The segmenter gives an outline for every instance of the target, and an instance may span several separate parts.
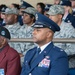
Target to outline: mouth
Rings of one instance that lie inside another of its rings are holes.
[[[36,38],[37,37],[33,36],[33,40],[36,40]]]
[[[37,38],[33,36],[33,39]]]

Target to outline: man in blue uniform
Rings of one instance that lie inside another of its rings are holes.
[[[53,45],[52,39],[53,39],[54,32],[59,31],[60,29],[58,25],[51,20],[45,16],[39,13],[36,13],[36,21],[34,25],[32,26],[34,27],[33,36],[34,41],[37,45],[38,46],[28,51],[25,57],[24,62],[24,66],[23,64],[21,75],[67,75],[68,71],[68,59],[66,53],[64,52],[65,51]]]

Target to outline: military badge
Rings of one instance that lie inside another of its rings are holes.
[[[2,31],[1,34],[4,35],[5,35],[5,31]]]
[[[46,58],[45,58],[39,63],[38,67],[42,67],[49,68],[50,64],[50,60],[49,60]]]
[[[36,14],[36,20],[38,20],[38,14]]]

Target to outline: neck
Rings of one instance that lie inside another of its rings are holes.
[[[52,40],[45,42],[41,42],[37,43],[39,47],[40,47],[52,41]]]
[[[62,20],[58,20],[60,21],[57,23],[59,27],[61,24]]]
[[[26,24],[29,26],[30,26],[34,23],[32,22],[30,23]]]

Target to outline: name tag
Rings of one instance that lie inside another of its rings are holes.
[[[4,69],[0,69],[0,75],[4,75]]]

